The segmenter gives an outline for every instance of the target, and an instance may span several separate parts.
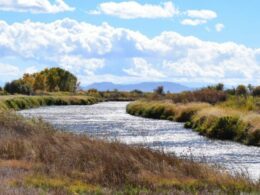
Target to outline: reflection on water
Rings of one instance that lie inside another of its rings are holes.
[[[241,170],[248,171],[251,177],[256,179],[260,177],[260,148],[256,147],[251,147],[232,142],[211,140],[199,135],[195,132],[183,128],[183,124],[167,121],[147,119],[132,116],[127,114],[125,110],[127,103],[125,102],[107,102],[89,106],[61,106],[45,107],[34,109],[21,111],[20,113],[27,117],[40,117],[57,127],[64,130],[76,133],[85,133],[91,136],[108,139],[115,139],[128,144],[142,144],[151,148],[158,149],[181,156],[186,156],[191,154],[196,160],[203,159],[209,163],[218,164],[226,167],[230,170]]]

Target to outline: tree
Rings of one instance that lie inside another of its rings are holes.
[[[220,83],[216,85],[215,88],[215,89],[219,91],[223,91],[224,89],[224,84]]]
[[[135,93],[140,95],[144,93],[140,90],[136,89],[135,89],[131,91],[131,93]]]
[[[258,86],[254,88],[252,93],[254,97],[255,96],[260,96],[260,86]]]
[[[236,95],[239,96],[247,96],[248,92],[246,86],[242,85],[239,85],[236,89]]]
[[[37,91],[44,91],[55,92],[59,91],[70,92],[74,92],[77,90],[78,84],[76,76],[69,72],[60,68],[52,68],[50,69],[46,69],[38,73],[30,74],[24,74],[22,79],[17,80],[10,82],[12,83],[7,83],[5,87],[6,91],[12,94],[16,93],[29,94],[35,93]]]
[[[44,74],[42,74],[36,73],[35,76],[33,88],[34,91],[40,90],[41,91],[45,91],[46,89],[46,78]]]
[[[23,80],[15,80],[10,83],[6,83],[5,87],[4,88],[5,91],[11,94],[15,94],[15,93],[27,95],[32,95],[33,93],[32,87],[29,85],[23,82]]]
[[[233,87],[233,88],[225,90],[225,93],[231,95],[235,95],[236,93],[236,88]]]
[[[165,94],[164,91],[164,87],[162,86],[158,86],[155,90],[154,88],[154,93],[158,95],[164,95]]]
[[[225,90],[224,89],[224,84],[220,83],[219,83],[216,85],[209,86],[205,89],[211,89],[221,91]],[[206,88],[201,88],[204,89]]]

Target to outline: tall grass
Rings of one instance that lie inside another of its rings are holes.
[[[22,189],[40,188],[45,192],[60,194],[92,194],[96,193],[111,194],[119,193],[126,194],[149,194],[153,193],[157,194],[161,193],[168,194],[207,194],[211,193],[230,194],[235,194],[245,192],[259,192],[259,184],[251,181],[241,176],[232,176],[226,173],[202,164],[187,160],[178,159],[177,157],[139,147],[128,146],[124,144],[113,142],[109,143],[104,141],[94,140],[82,135],[76,135],[60,132],[39,120],[28,120],[9,112],[0,112],[0,170],[6,168],[25,171],[25,174],[18,175],[14,175],[9,183],[13,188]]]
[[[58,96],[4,96],[0,97],[0,110],[19,110],[33,108],[42,106],[61,105],[87,105],[96,103],[102,100],[94,97],[86,96],[62,96],[56,95]]]
[[[260,146],[260,115],[256,113],[250,112],[245,112],[223,107],[215,106],[209,105],[211,104],[201,103],[175,104],[167,102],[159,101],[139,101],[129,104],[127,107],[127,112],[133,115],[151,118],[171,120],[181,122],[185,122],[185,127],[189,128],[193,128],[201,134],[205,135],[212,138],[226,140],[231,140],[239,142],[250,145]]]

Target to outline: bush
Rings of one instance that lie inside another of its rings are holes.
[[[216,104],[216,103],[225,101],[227,99],[227,95],[222,91],[221,91],[214,89],[203,89],[201,90],[200,90],[192,92],[186,92],[178,94],[176,94],[173,96],[173,100],[175,103],[179,103],[196,102],[204,102],[212,104]]]
[[[260,96],[260,86],[258,86],[254,88],[253,91],[253,96]]]
[[[239,96],[247,96],[248,92],[246,86],[242,85],[239,85],[236,89],[236,95]]]
[[[214,125],[210,130],[209,132],[209,136],[212,137],[219,139],[226,140],[237,140],[235,141],[243,140],[244,137],[246,132],[247,126],[246,124],[239,120],[239,118],[230,116],[224,116],[226,117],[221,117],[217,119]]]

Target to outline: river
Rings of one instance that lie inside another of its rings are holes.
[[[61,106],[43,107],[34,109],[19,111],[24,117],[39,117],[53,125],[59,129],[79,134],[86,134],[90,136],[111,140],[117,140],[124,143],[131,144],[141,144],[145,147],[162,150],[169,153],[174,153],[178,156],[186,157],[216,165],[219,165],[226,168],[231,172],[240,171],[247,172],[252,179],[260,179],[260,148],[247,146],[233,142],[213,140],[206,138],[189,129],[185,129],[182,123],[171,122],[169,121],[148,119],[132,116],[126,113],[126,108],[127,102],[106,102],[88,106]]]

